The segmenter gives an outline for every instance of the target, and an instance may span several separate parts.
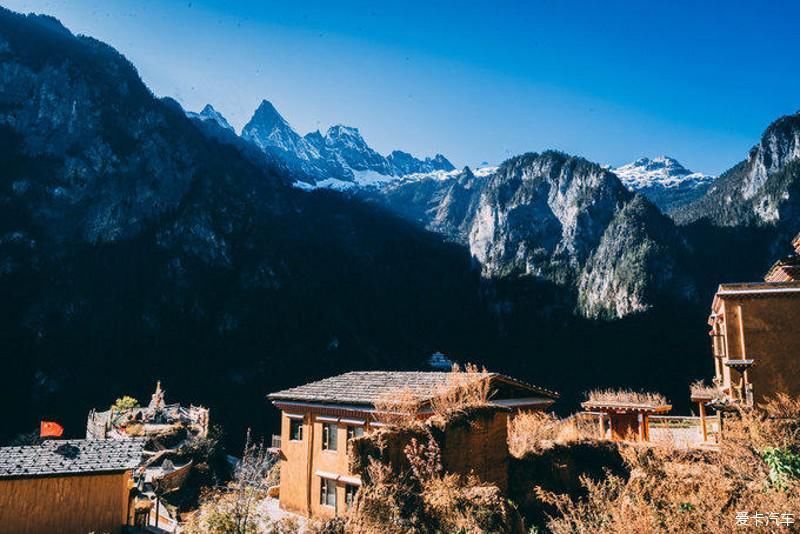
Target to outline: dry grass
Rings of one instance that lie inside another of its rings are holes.
[[[418,419],[422,405],[417,394],[410,390],[404,389],[382,395],[374,404],[376,412],[376,419],[381,422],[388,425],[400,427],[413,425]]]
[[[455,364],[448,376],[447,382],[438,388],[431,402],[431,407],[435,415],[447,417],[463,412],[471,408],[487,405],[491,395],[490,382],[490,374],[486,369],[473,364],[467,364],[462,368]]]
[[[586,394],[587,402],[591,403],[602,404],[633,405],[655,407],[667,405],[668,401],[664,396],[658,393],[646,392],[637,392],[632,390],[620,389],[599,389],[590,391]]]
[[[531,452],[539,452],[556,444],[564,444],[589,439],[594,440],[603,439],[599,427],[599,418],[593,414],[578,413],[561,420],[551,413],[535,411],[517,413],[509,421],[508,443],[510,453],[519,459]]]
[[[486,405],[491,395],[490,384],[490,373],[484,368],[469,364],[462,368],[455,364],[447,377],[445,383],[436,388],[430,400],[430,408],[434,415],[448,418],[472,408]],[[419,393],[406,389],[402,389],[384,394],[375,402],[376,418],[384,424],[399,427],[412,426],[420,422],[420,414],[427,404],[421,400]]]
[[[379,532],[389,534],[415,532],[504,533],[515,534],[522,531],[519,517],[496,486],[481,483],[477,478],[445,473],[442,468],[441,448],[430,432],[425,440],[413,439],[404,451],[411,469],[406,472],[399,472],[390,465],[371,459],[363,485],[350,512],[344,532],[362,534]]]
[[[708,385],[702,380],[697,380],[690,385],[690,394],[692,398],[705,399],[703,398],[714,399],[720,395],[719,389],[717,387]]]
[[[636,445],[621,445],[620,449],[630,470],[628,479],[609,475],[598,481],[581,479],[587,496],[577,500],[538,489],[539,498],[555,507],[556,513],[547,521],[547,528],[557,534],[590,532],[605,533],[674,532],[698,532],[721,533],[736,530],[736,512],[768,514],[795,513],[800,509],[800,400],[780,396],[758,409],[743,412],[737,417],[726,417],[725,430],[719,452],[681,450],[673,448]],[[769,526],[775,530],[779,530],[773,521]]]

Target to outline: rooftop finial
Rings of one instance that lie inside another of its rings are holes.
[[[154,409],[159,409],[164,408],[165,404],[164,399],[164,393],[161,387],[160,379],[158,380],[155,392],[152,396],[150,401],[149,408]]]

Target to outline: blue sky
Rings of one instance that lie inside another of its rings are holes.
[[[800,110],[800,2],[567,1],[563,0],[426,2],[362,1],[250,1],[56,0],[46,1],[5,0],[6,8],[52,14],[75,32],[89,34],[113,45],[131,59],[155,94],[173,96],[188,109],[197,110],[209,101],[240,129],[263,98],[269,99],[300,133],[340,123],[358,126],[368,143],[385,154],[397,147],[421,155],[442,152],[458,165],[498,162],[513,154],[555,148],[603,163],[621,164],[644,155],[670,154],[694,170],[719,173],[743,158],[772,119]]]

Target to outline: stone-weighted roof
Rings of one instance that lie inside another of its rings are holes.
[[[527,391],[533,396],[540,396],[552,399],[559,397],[557,393],[513,379],[497,373],[488,373],[484,375],[472,373],[430,372],[401,372],[368,371],[364,372],[350,372],[270,394],[268,398],[274,401],[291,401],[362,405],[370,405],[392,393],[400,391],[409,392],[423,402],[435,397],[442,388],[452,384],[454,380],[473,380],[488,376],[489,380],[503,382],[512,387]]]
[[[40,445],[0,447],[0,478],[27,477],[122,471],[135,468],[141,463],[145,441],[141,438],[120,440],[88,440],[84,439],[68,440],[49,440]]]

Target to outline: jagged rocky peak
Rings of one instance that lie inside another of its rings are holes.
[[[225,117],[220,113],[210,104],[206,104],[204,108],[198,113],[189,111],[185,112],[188,117],[205,121],[212,121],[221,127],[234,133],[234,128],[229,123]]]
[[[259,105],[250,121],[246,124],[242,131],[242,138],[252,142],[265,152],[271,149],[279,149],[288,153],[291,157],[306,160],[320,159],[319,151],[296,132],[268,100],[264,99]]]
[[[631,195],[614,174],[587,160],[552,151],[540,154],[532,153],[512,158],[503,163],[494,174],[490,175],[483,191],[469,237],[470,248],[483,267],[485,273],[493,276],[514,273],[529,274],[559,281],[566,281],[597,245],[604,230],[624,202],[630,201]]]
[[[705,218],[718,225],[730,226],[745,225],[785,225],[789,229],[799,224],[800,198],[794,193],[800,181],[800,112],[777,119],[767,127],[757,145],[751,149],[746,159],[722,174],[704,196],[686,207],[676,214],[676,219],[683,223]]]
[[[418,159],[411,154],[400,150],[394,150],[387,158],[394,169],[396,175],[408,175],[418,173],[429,173],[439,171],[443,171],[448,172],[456,169],[447,158],[440,154],[436,154],[433,158],[427,157],[423,160]]]
[[[742,182],[741,192],[744,199],[752,199],[765,184],[770,175],[783,169],[787,164],[800,159],[800,112],[793,115],[782,117],[771,124],[764,133],[758,145],[750,151],[747,161],[748,170]]]
[[[282,127],[291,128],[288,123],[277,110],[271,102],[265,99],[263,99],[255,111],[251,121],[263,127],[267,127],[271,128],[278,127]]]

